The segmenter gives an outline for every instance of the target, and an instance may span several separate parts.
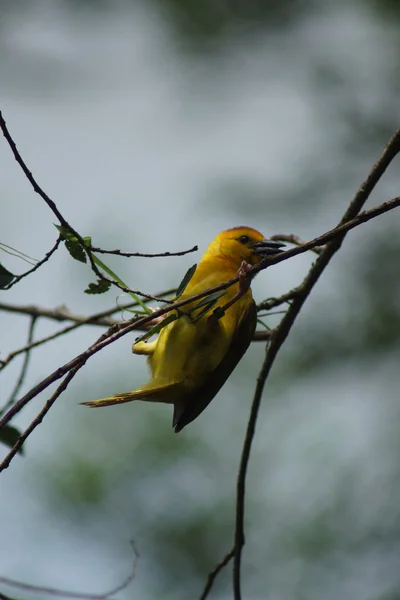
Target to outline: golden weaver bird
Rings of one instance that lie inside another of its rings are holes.
[[[199,300],[184,306],[180,309],[178,318],[162,328],[156,340],[151,342],[139,341],[133,344],[132,353],[147,355],[152,374],[151,381],[133,391],[81,404],[93,407],[103,407],[137,400],[174,404],[173,425],[175,432],[179,432],[205,409],[221,388],[248,348],[256,328],[257,313],[250,287],[250,277],[247,273],[250,266],[258,264],[265,256],[279,253],[284,244],[266,239],[260,232],[249,227],[240,226],[221,232],[209,245],[179,300],[184,300],[227,281],[239,274],[239,282],[230,287],[214,301],[212,312],[206,311],[204,302],[199,308]]]

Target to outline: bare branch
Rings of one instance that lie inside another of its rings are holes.
[[[303,253],[316,247],[323,246],[335,239],[342,240],[347,232],[372,219],[391,210],[400,206],[400,197],[396,197],[371,209],[362,212],[356,216],[347,218],[346,216],[349,209],[346,212],[338,226],[306,243],[273,256],[266,258],[258,265],[249,270],[249,274],[255,274],[273,264],[277,264],[292,257]],[[363,185],[367,185],[365,181]],[[350,210],[349,214],[353,214]]]
[[[58,248],[62,238],[59,236],[54,245],[45,255],[44,258],[39,261],[30,269],[24,273],[20,275],[15,277],[15,279],[6,286],[4,288],[6,291],[12,287],[22,279],[35,271],[41,267],[45,263],[46,263],[55,252]]]
[[[268,298],[267,300],[263,301],[257,305],[257,311],[266,310],[270,310],[290,301],[293,300],[298,292],[296,287],[288,292],[276,298]],[[1,303],[0,306],[1,309]]]
[[[97,247],[90,246],[90,251],[104,254],[108,254],[115,255],[123,257],[137,257],[150,258],[163,257],[182,256],[194,252],[198,250],[198,246],[196,245],[191,248],[187,250],[176,252],[169,252],[169,251],[161,253],[150,253],[128,252],[123,252],[119,249],[111,250],[107,250]]]
[[[30,350],[31,350],[34,331],[37,320],[37,316],[32,316],[31,319],[28,334],[27,344],[28,348],[26,351],[20,374],[16,384],[8,400],[0,411],[0,418],[15,401],[18,394],[25,379],[30,359]]]
[[[400,128],[387,145],[381,157],[373,167],[367,179],[363,182],[342,218],[338,227],[334,229],[335,235],[329,236],[330,241],[312,267],[301,285],[287,312],[274,332],[268,344],[265,359],[258,378],[244,441],[237,482],[236,525],[235,523],[234,546],[235,550],[233,572],[233,588],[235,600],[241,600],[241,561],[244,542],[245,483],[250,454],[264,386],[278,352],[286,339],[305,301],[324,270],[333,256],[339,249],[348,230],[353,227],[356,222],[360,223],[371,218],[371,214],[382,214],[389,204],[393,207],[399,205],[399,198],[394,199],[393,203],[385,203],[381,206],[356,216],[369,197],[372,191],[394,158],[400,151]],[[327,236],[319,236],[325,239],[321,245],[325,244]],[[300,249],[308,245],[304,244]]]
[[[225,556],[215,567],[209,574],[207,580],[206,584],[202,593],[199,600],[206,600],[211,589],[214,583],[215,579],[219,573],[230,561],[234,556],[234,548],[228,552]]]
[[[73,235],[77,237],[84,248],[84,243],[81,237],[70,225],[59,211],[55,203],[44,191],[38,184],[22,158],[8,130],[6,123],[0,109],[0,127],[6,140],[10,147],[15,159],[21,168],[26,177],[30,183],[34,191],[43,199],[58,219],[61,225],[70,231]]]
[[[301,246],[307,243],[298,236],[294,234],[274,234],[270,239],[275,241],[279,241],[291,243],[297,246]],[[322,251],[322,247],[315,247],[311,249],[315,253],[319,255]]]
[[[12,459],[21,449],[25,441],[33,431],[42,421],[56,400],[65,389],[81,367],[83,366],[84,362],[80,364],[71,369],[51,397],[47,400],[42,409],[33,420],[24,432],[20,435],[15,444],[5,458],[0,464],[0,472],[8,467]],[[14,405],[9,412],[16,406]]]
[[[106,326],[110,326],[116,323],[117,321],[108,317],[108,315],[117,312],[124,310],[126,308],[131,308],[138,304],[132,303],[103,311],[92,316],[77,315],[70,312],[67,307],[63,306],[53,309],[48,309],[34,305],[17,305],[5,303],[0,303],[0,310],[35,317],[47,318],[59,322],[70,321],[79,324],[86,324]]]
[[[83,325],[85,323],[81,323],[77,324],[71,325],[55,332],[45,337],[35,341],[11,352],[6,358],[2,360],[0,358],[0,371],[4,369],[12,360],[21,354],[30,352],[30,350],[46,343],[53,340],[74,330]],[[5,411],[0,411],[0,417],[2,413]]]

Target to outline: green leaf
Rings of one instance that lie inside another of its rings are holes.
[[[129,286],[121,279],[94,254],[91,255],[96,265],[102,269],[116,281],[122,286],[129,289]],[[146,313],[147,314],[151,314],[151,310],[134,292],[129,292],[130,295],[137,304],[139,304]]]
[[[61,235],[65,243],[66,248],[70,254],[74,259],[84,263],[87,262],[87,257],[85,252],[80,241],[76,236],[63,226],[55,225],[55,226]],[[91,236],[87,236],[82,238],[85,246],[87,247],[91,246]]]
[[[215,305],[216,301],[212,301],[204,307],[202,311],[197,315],[195,317],[191,318],[192,323],[194,323],[197,321],[209,312]]]
[[[63,226],[55,225],[65,242],[65,246],[73,258],[81,262],[87,262],[87,256],[80,242],[73,233]],[[90,254],[95,264],[123,287],[129,289],[129,286],[112,271],[99,257],[92,253]],[[85,291],[85,293],[92,294],[96,294],[103,293],[109,289],[110,285],[108,282],[108,287],[105,287],[105,283],[99,281],[95,284],[89,284],[88,288]],[[137,304],[139,304],[146,314],[152,314],[150,309],[134,292],[127,292]],[[92,243],[90,235],[82,238],[86,247],[90,247]]]
[[[135,339],[135,343],[140,341],[144,341],[160,331],[165,327],[178,318],[178,314],[171,314],[166,317],[159,323],[153,327],[148,330],[145,334]]]
[[[179,285],[176,293],[175,300],[179,298],[182,295],[193,276],[196,270],[198,264],[194,264],[193,266],[189,268],[184,277]]]
[[[226,294],[226,290],[220,290],[209,295],[201,299],[195,307],[190,310],[190,314],[197,310],[203,306],[204,306],[204,309],[198,313],[195,317],[191,318],[192,323],[194,323],[208,313],[215,305],[218,299]]]
[[[212,302],[215,304],[215,301],[226,294],[226,290],[220,290],[202,298],[197,305],[193,308],[190,310],[192,311],[197,309],[204,305],[208,304]]]
[[[21,432],[13,426],[5,425],[0,430],[0,442],[6,445],[11,448],[14,446],[21,434]],[[21,454],[23,454],[23,449],[22,447],[17,451]]]
[[[55,226],[61,235],[64,240],[67,241],[67,240],[80,243],[79,242],[78,238],[71,232],[66,228],[62,226],[58,225],[55,224]],[[91,246],[92,242],[90,235],[85,237],[81,237],[84,243],[86,247]]]
[[[13,281],[16,276],[14,275],[10,272],[0,263],[0,289],[3,289]]]
[[[107,281],[98,279],[99,280],[95,283],[91,283],[89,284],[87,289],[83,290],[87,294],[101,294],[106,292],[110,289],[111,285],[111,283]]]
[[[80,243],[76,241],[70,240],[66,240],[65,242],[65,246],[68,251],[72,257],[80,262],[86,263],[87,261],[87,257],[85,252]]]
[[[64,240],[66,240],[77,241],[77,237],[66,228],[62,226],[58,225],[55,224],[55,226],[61,235]]]

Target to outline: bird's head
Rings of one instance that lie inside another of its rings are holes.
[[[246,261],[248,264],[255,265],[259,263],[263,258],[282,252],[282,248],[285,244],[267,239],[258,231],[250,227],[240,226],[222,232],[213,240],[206,253],[225,258],[239,267],[242,261]]]

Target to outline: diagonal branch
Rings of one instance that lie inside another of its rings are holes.
[[[61,225],[70,231],[74,235],[77,237],[84,247],[84,243],[80,235],[73,229],[60,212],[55,203],[44,191],[39,185],[35,179],[32,173],[28,168],[17,148],[15,143],[10,134],[3,116],[0,109],[0,127],[6,140],[10,147],[15,159],[21,168],[26,177],[30,183],[33,189],[46,203],[58,219]]]
[[[329,242],[340,239],[340,245],[347,232],[372,219],[400,206],[400,197],[396,197],[371,209],[364,211],[357,215],[357,212],[353,217],[353,212],[348,209],[338,225],[331,230],[317,237],[310,241],[291,249],[276,255],[266,258],[258,265],[249,270],[249,274],[255,274],[267,267],[273,264],[277,264],[292,257],[321,246],[325,246]],[[365,203],[371,192],[369,192],[368,196],[364,202]],[[367,185],[365,181],[363,185]]]
[[[13,390],[8,400],[5,404],[0,410],[0,418],[14,402],[24,382],[27,372],[31,355],[30,351],[33,345],[32,342],[34,334],[34,331],[37,320],[37,316],[33,316],[32,315],[28,332],[27,348],[19,377]]]
[[[30,269],[24,273],[15,277],[8,285],[3,288],[6,290],[8,290],[21,280],[35,271],[48,261],[58,248],[60,243],[62,239],[60,235],[54,245],[45,255],[44,258],[39,261]]]
[[[64,379],[50,398],[45,403],[42,409],[33,420],[23,433],[19,437],[14,445],[3,461],[0,464],[0,471],[6,469],[15,455],[20,451],[25,441],[33,431],[42,421],[45,416],[53,405],[56,400],[67,387],[78,371],[85,363],[86,361],[82,360],[82,362],[70,369]]]
[[[349,221],[355,221],[357,214],[368,199],[371,193],[393,159],[400,151],[400,128],[392,138],[386,147],[381,157],[373,167],[367,179],[363,182],[342,218],[338,227],[333,231],[340,232],[334,236],[320,255],[304,280],[284,317],[272,336],[267,349],[265,359],[258,378],[244,442],[238,475],[237,486],[236,521],[234,539],[234,546],[235,550],[233,572],[233,588],[235,600],[241,600],[241,562],[244,538],[245,489],[247,470],[264,386],[278,352],[285,341],[303,305],[314,286],[334,255],[340,248],[348,229]]]
[[[214,568],[209,574],[204,588],[199,600],[206,600],[207,597],[213,585],[215,580],[219,573],[230,561],[234,556],[235,550],[233,547]]]

